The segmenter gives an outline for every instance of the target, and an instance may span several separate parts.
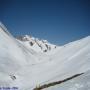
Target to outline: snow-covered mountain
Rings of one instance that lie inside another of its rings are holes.
[[[29,50],[29,48],[35,50],[37,52],[47,52],[52,50],[56,48],[57,46],[49,43],[47,40],[41,40],[37,38],[35,38],[29,35],[25,35],[21,36],[17,36],[16,39],[20,42],[27,47],[28,47]]]
[[[90,36],[84,38],[70,43],[63,46],[59,46],[53,45],[46,41],[36,39],[32,37],[25,35],[27,36],[22,36],[15,38],[9,33],[5,26],[1,23],[0,24],[0,86],[3,87],[18,87],[18,90],[33,90],[36,86],[41,85],[52,82],[60,80],[62,80],[76,74],[80,73],[84,73],[85,74],[78,77],[80,81],[84,81],[88,83],[89,83],[88,85],[90,85],[90,83],[89,79],[87,81],[87,77],[88,79],[90,75],[90,74],[87,73],[90,73]],[[54,89],[54,90],[84,90],[89,90],[90,88],[88,89],[80,89],[72,87],[68,88],[65,88],[66,87],[69,85],[71,85],[71,82],[69,80],[68,84],[62,84],[61,86],[64,87],[63,89],[59,89],[60,86],[57,86]],[[78,79],[75,79],[75,83],[77,83]],[[48,90],[53,90],[52,88],[48,88]],[[49,47],[51,48],[47,48],[47,46]],[[81,78],[85,77],[84,78],[84,79]],[[88,74],[89,76],[87,76]]]

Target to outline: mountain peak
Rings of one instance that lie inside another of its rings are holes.
[[[56,45],[51,44],[46,40],[35,38],[30,35],[20,35],[22,36],[17,36],[16,39],[26,46],[26,47],[34,49],[36,51],[42,52],[46,52],[51,51],[51,50],[56,48]]]

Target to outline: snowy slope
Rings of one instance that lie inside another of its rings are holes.
[[[42,85],[48,82],[51,82],[64,79],[78,73],[84,72],[88,70],[90,70],[90,37],[87,37],[87,38],[77,41],[73,43],[69,44],[66,45],[66,49],[64,46],[61,48],[60,49],[54,56],[50,56],[50,57],[46,62],[35,65],[32,67],[25,67],[28,68],[32,68],[26,72],[28,73],[23,74],[22,75],[23,71],[18,73],[20,74],[20,75],[25,78],[26,81],[23,82],[27,83],[27,88],[29,83],[32,87],[35,87],[35,85],[40,85],[38,84]],[[28,75],[27,76],[27,77],[24,76]]]
[[[30,51],[23,46],[18,42],[16,40],[7,30],[2,24],[1,22],[0,24],[0,85],[2,85],[2,83],[7,84],[9,84],[6,82],[10,81],[11,83],[12,79],[11,80],[10,75],[14,75],[17,70],[18,72],[18,70],[26,65],[29,65],[27,64],[32,65],[34,63],[36,63],[36,59],[33,55],[33,53],[32,55],[33,51]]]
[[[90,90],[90,71],[86,71],[88,72],[84,72],[86,73],[82,75],[71,80],[66,82],[59,85],[53,86],[48,88],[42,89],[44,90]]]
[[[28,36],[23,37],[24,39],[25,40],[20,40],[20,37],[18,40],[13,37],[1,23],[0,26],[0,86],[16,86],[20,89],[18,90],[31,90],[36,87],[36,86],[55,81],[64,79],[73,75],[84,72],[90,70],[90,36],[87,37],[70,43],[63,46],[54,47],[56,46],[47,42],[44,42],[44,43],[40,40],[35,40],[35,38],[31,38]],[[47,53],[43,53],[44,48],[46,47],[45,44],[47,43],[52,48],[51,50],[46,52]],[[38,42],[43,49],[41,50],[37,43],[35,42]],[[33,46],[29,43],[32,42],[33,42],[35,46]]]

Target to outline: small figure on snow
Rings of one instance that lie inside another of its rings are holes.
[[[16,79],[16,76],[12,75],[10,75],[11,79],[14,80]]]

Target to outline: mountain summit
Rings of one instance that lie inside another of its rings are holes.
[[[17,36],[16,39],[20,42],[27,47],[32,49],[36,51],[37,52],[48,52],[56,48],[57,48],[57,46],[48,42],[47,40],[41,40],[37,38],[35,38],[29,35],[25,35],[21,36]]]

